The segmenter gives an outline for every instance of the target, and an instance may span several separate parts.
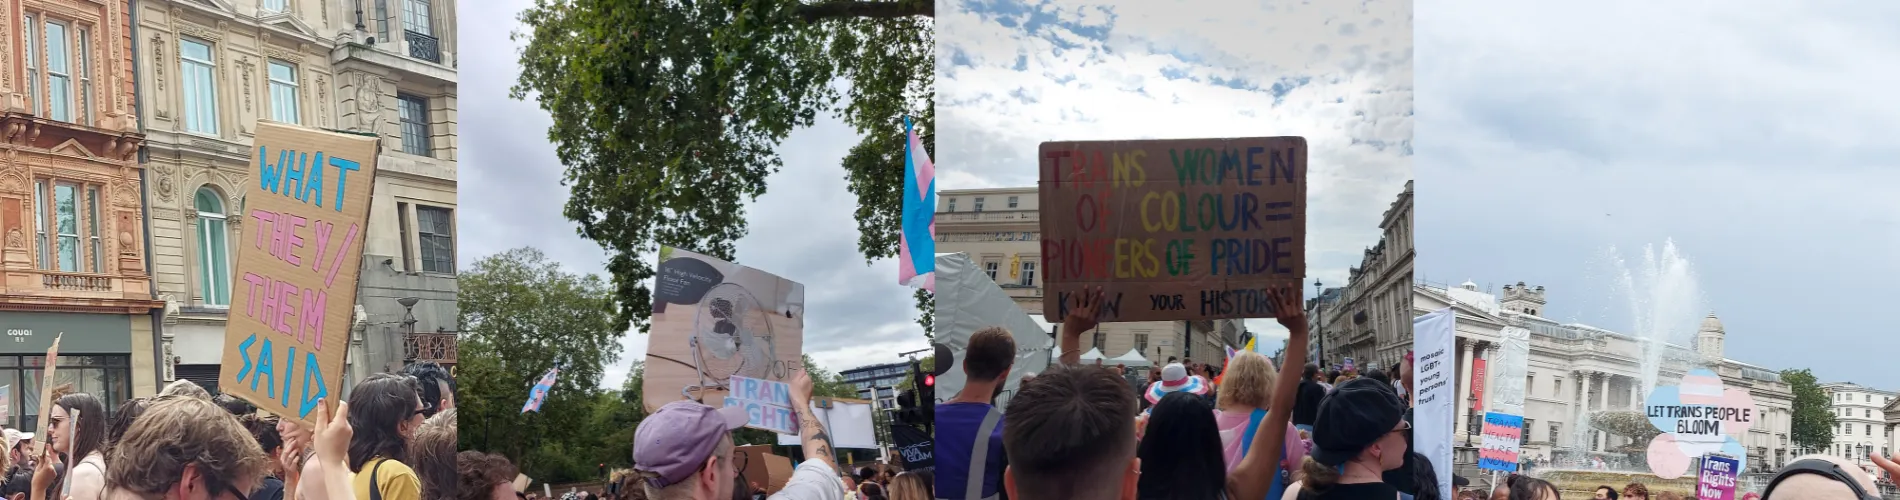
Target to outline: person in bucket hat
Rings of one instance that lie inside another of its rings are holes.
[[[1207,382],[1203,377],[1188,374],[1185,366],[1179,363],[1172,363],[1161,369],[1161,380],[1150,385],[1144,397],[1152,404],[1158,402],[1161,398],[1172,392],[1184,391],[1197,395],[1204,395],[1209,392]]]

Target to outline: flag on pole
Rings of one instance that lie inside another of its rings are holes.
[[[549,391],[555,383],[559,369],[558,365],[548,371],[532,388],[527,402],[522,409],[522,413],[533,411],[538,411],[544,402]]]
[[[906,131],[905,178],[903,190],[902,225],[900,236],[900,284],[934,291],[935,246],[934,241],[934,212],[936,204],[936,194],[934,182],[934,165],[907,116],[905,122]]]

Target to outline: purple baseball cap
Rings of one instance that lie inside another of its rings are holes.
[[[687,479],[711,456],[723,436],[745,425],[750,420],[743,407],[714,408],[694,401],[677,401],[665,405],[655,413],[642,420],[636,430],[633,450],[634,470],[657,473],[659,477],[647,481],[657,488],[663,488]]]

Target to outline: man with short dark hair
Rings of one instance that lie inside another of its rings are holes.
[[[1303,367],[1302,378],[1298,386],[1292,421],[1295,427],[1310,433],[1316,420],[1320,401],[1325,397],[1327,391],[1317,380],[1320,375],[1319,368],[1316,364],[1307,364]]]
[[[936,474],[935,497],[947,500],[976,500],[995,499],[1002,488],[1002,477],[1005,463],[1003,414],[991,403],[1006,381],[1015,357],[1016,345],[1010,332],[1000,327],[989,327],[971,334],[962,363],[966,378],[964,387],[952,399],[936,406],[935,452]]]
[[[1617,500],[1619,495],[1614,487],[1607,485],[1599,485],[1594,492],[1593,500]]]
[[[1052,498],[1135,498],[1140,468],[1134,431],[1138,400],[1110,371],[1090,366],[1058,366],[1041,374],[1036,384],[1018,391],[1006,416],[1005,439],[1010,465],[1004,476],[1010,498],[1035,499]]]

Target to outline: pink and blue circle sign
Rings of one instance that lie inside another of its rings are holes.
[[[1652,474],[1665,479],[1674,479],[1688,474],[1692,459],[1713,453],[1736,457],[1738,470],[1745,470],[1746,450],[1740,441],[1758,416],[1758,410],[1746,390],[1725,387],[1716,372],[1698,367],[1688,372],[1679,386],[1658,386],[1648,396],[1644,411],[1652,425],[1662,433],[1653,439],[1648,448],[1648,461]]]

